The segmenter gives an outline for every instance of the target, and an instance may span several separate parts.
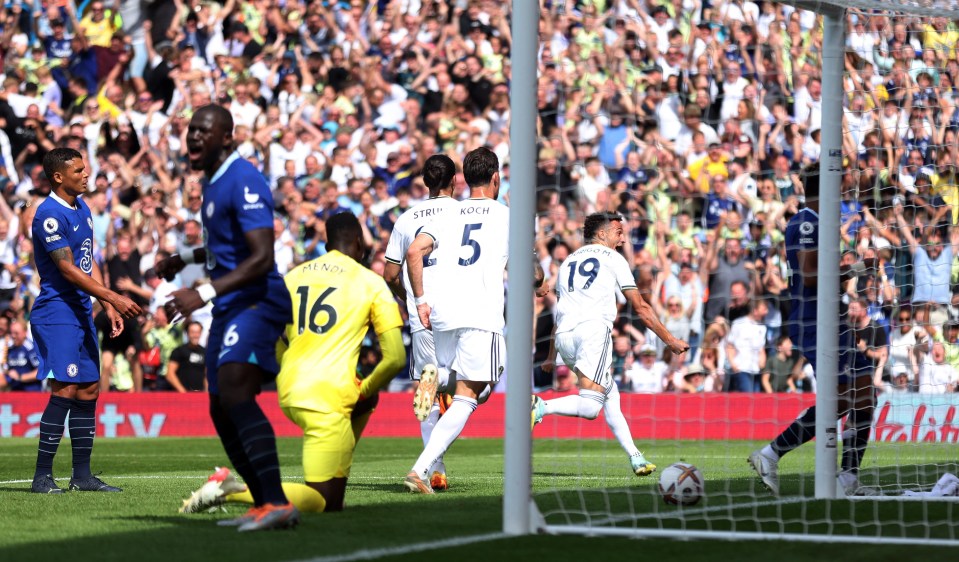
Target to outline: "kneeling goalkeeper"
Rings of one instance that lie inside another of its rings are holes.
[[[283,489],[290,501],[302,512],[341,511],[354,448],[373,411],[380,390],[405,366],[406,356],[401,334],[402,321],[397,304],[383,278],[360,263],[366,249],[360,224],[352,213],[340,213],[326,221],[328,254],[292,269],[284,278],[293,300],[293,323],[288,326],[278,347],[281,367],[277,383],[280,404],[286,416],[304,430],[303,466],[306,483],[283,483]],[[182,511],[198,511],[226,501],[252,503],[252,497],[225,469],[221,469],[184,504]],[[356,376],[360,347],[371,325],[377,335],[383,358],[371,374],[361,381]]]

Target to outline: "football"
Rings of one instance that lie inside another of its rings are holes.
[[[704,479],[700,470],[690,463],[678,462],[665,468],[661,473],[659,483],[659,490],[665,503],[672,505],[693,505],[699,502],[704,493]]]

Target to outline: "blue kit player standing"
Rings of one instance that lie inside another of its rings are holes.
[[[109,318],[114,338],[123,331],[123,319],[136,317],[142,311],[133,301],[105,288],[100,269],[92,255],[92,217],[89,208],[79,196],[86,192],[88,177],[82,155],[73,149],[57,148],[44,155],[42,166],[52,185],[52,194],[38,206],[32,222],[36,266],[40,277],[40,293],[31,312],[32,331],[40,360],[36,378],[47,381],[52,395],[41,417],[37,464],[32,486],[33,493],[62,493],[52,476],[53,461],[63,433],[68,413],[73,457],[73,474],[69,484],[70,490],[116,492],[122,490],[108,485],[91,473],[90,462],[95,432],[95,416],[100,374],[99,351],[91,297],[98,300]]]
[[[183,255],[175,255],[156,264],[157,273],[169,280],[189,263],[205,262],[212,283],[173,292],[167,307],[172,319],[176,313],[186,317],[212,300],[214,306],[206,357],[211,418],[231,463],[244,479],[254,499],[254,506],[244,516],[219,523],[239,527],[240,531],[294,527],[300,516],[282,490],[274,430],[255,400],[263,384],[274,380],[279,370],[274,346],[287,325],[292,321],[292,300],[274,262],[273,201],[270,189],[258,171],[234,150],[232,116],[221,106],[206,105],[193,114],[187,133],[187,147],[191,168],[204,172],[202,212],[204,247]]]
[[[792,273],[789,283],[793,302],[789,322],[789,336],[801,351],[808,362],[816,369],[817,300],[819,223],[819,163],[806,167],[803,173],[803,184],[807,206],[791,218],[786,226],[785,239],[788,265]],[[843,437],[842,470],[838,476],[838,482],[846,495],[875,495],[875,490],[861,486],[858,479],[859,467],[867,446],[875,403],[875,392],[871,373],[852,376],[848,368],[852,352],[845,314],[840,314],[841,318],[826,322],[822,325],[839,325],[838,414],[840,418],[849,413]],[[748,461],[769,491],[775,495],[779,495],[778,462],[784,455],[815,437],[816,407],[812,406],[802,412],[775,440],[750,455]],[[849,272],[841,269],[840,286],[844,286]]]

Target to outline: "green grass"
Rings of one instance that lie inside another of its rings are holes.
[[[422,543],[430,540],[493,533],[501,531],[503,442],[496,440],[461,440],[447,456],[452,490],[429,498],[404,493],[398,484],[422,447],[416,439],[363,439],[358,447],[343,514],[307,514],[297,531],[242,535],[214,524],[226,514],[177,515],[179,501],[202,483],[214,466],[227,462],[215,439],[99,439],[95,447],[94,466],[107,482],[125,487],[123,494],[68,493],[62,496],[38,496],[28,493],[32,473],[36,452],[35,439],[0,439],[0,561],[84,560],[157,561],[229,560],[288,561]],[[656,478],[638,479],[629,473],[627,461],[615,441],[536,440],[534,450],[534,494],[549,523],[558,524],[615,517],[612,527],[648,526],[670,528],[824,532],[829,531],[951,537],[956,503],[838,502],[779,503],[758,490],[744,459],[756,443],[657,443],[650,446],[650,458],[662,465],[681,459],[697,464],[706,476],[708,497],[702,504],[685,511],[663,505],[654,490]],[[441,551],[452,560],[593,560],[608,556],[656,561],[739,559],[773,554],[779,560],[811,560],[823,558],[822,545],[757,541],[681,541],[662,539],[633,540],[619,537],[535,536],[483,542]],[[935,475],[921,473],[916,447],[881,445],[870,450],[870,473],[863,477],[887,485],[896,474],[910,482],[931,484]],[[828,546],[829,557],[850,560],[910,560],[925,556],[955,556],[956,549],[866,544]],[[783,464],[783,495],[812,497],[813,447],[796,451]],[[278,441],[284,477],[295,480],[301,475],[298,438]],[[955,462],[954,446],[922,446],[922,462]],[[63,442],[54,472],[61,477],[69,474],[69,442]],[[438,553],[410,553],[394,559],[420,560]],[[906,522],[877,529],[873,521]],[[947,522],[939,527],[924,528],[923,520]],[[241,513],[245,507],[228,505],[229,514]]]

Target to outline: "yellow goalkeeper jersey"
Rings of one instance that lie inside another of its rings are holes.
[[[280,404],[284,407],[293,407],[327,413],[338,412],[349,415],[359,396],[356,375],[357,363],[362,342],[371,325],[378,335],[403,325],[398,306],[383,278],[337,250],[296,267],[284,277],[293,301],[293,323],[287,327],[279,347],[281,368],[277,381]]]

